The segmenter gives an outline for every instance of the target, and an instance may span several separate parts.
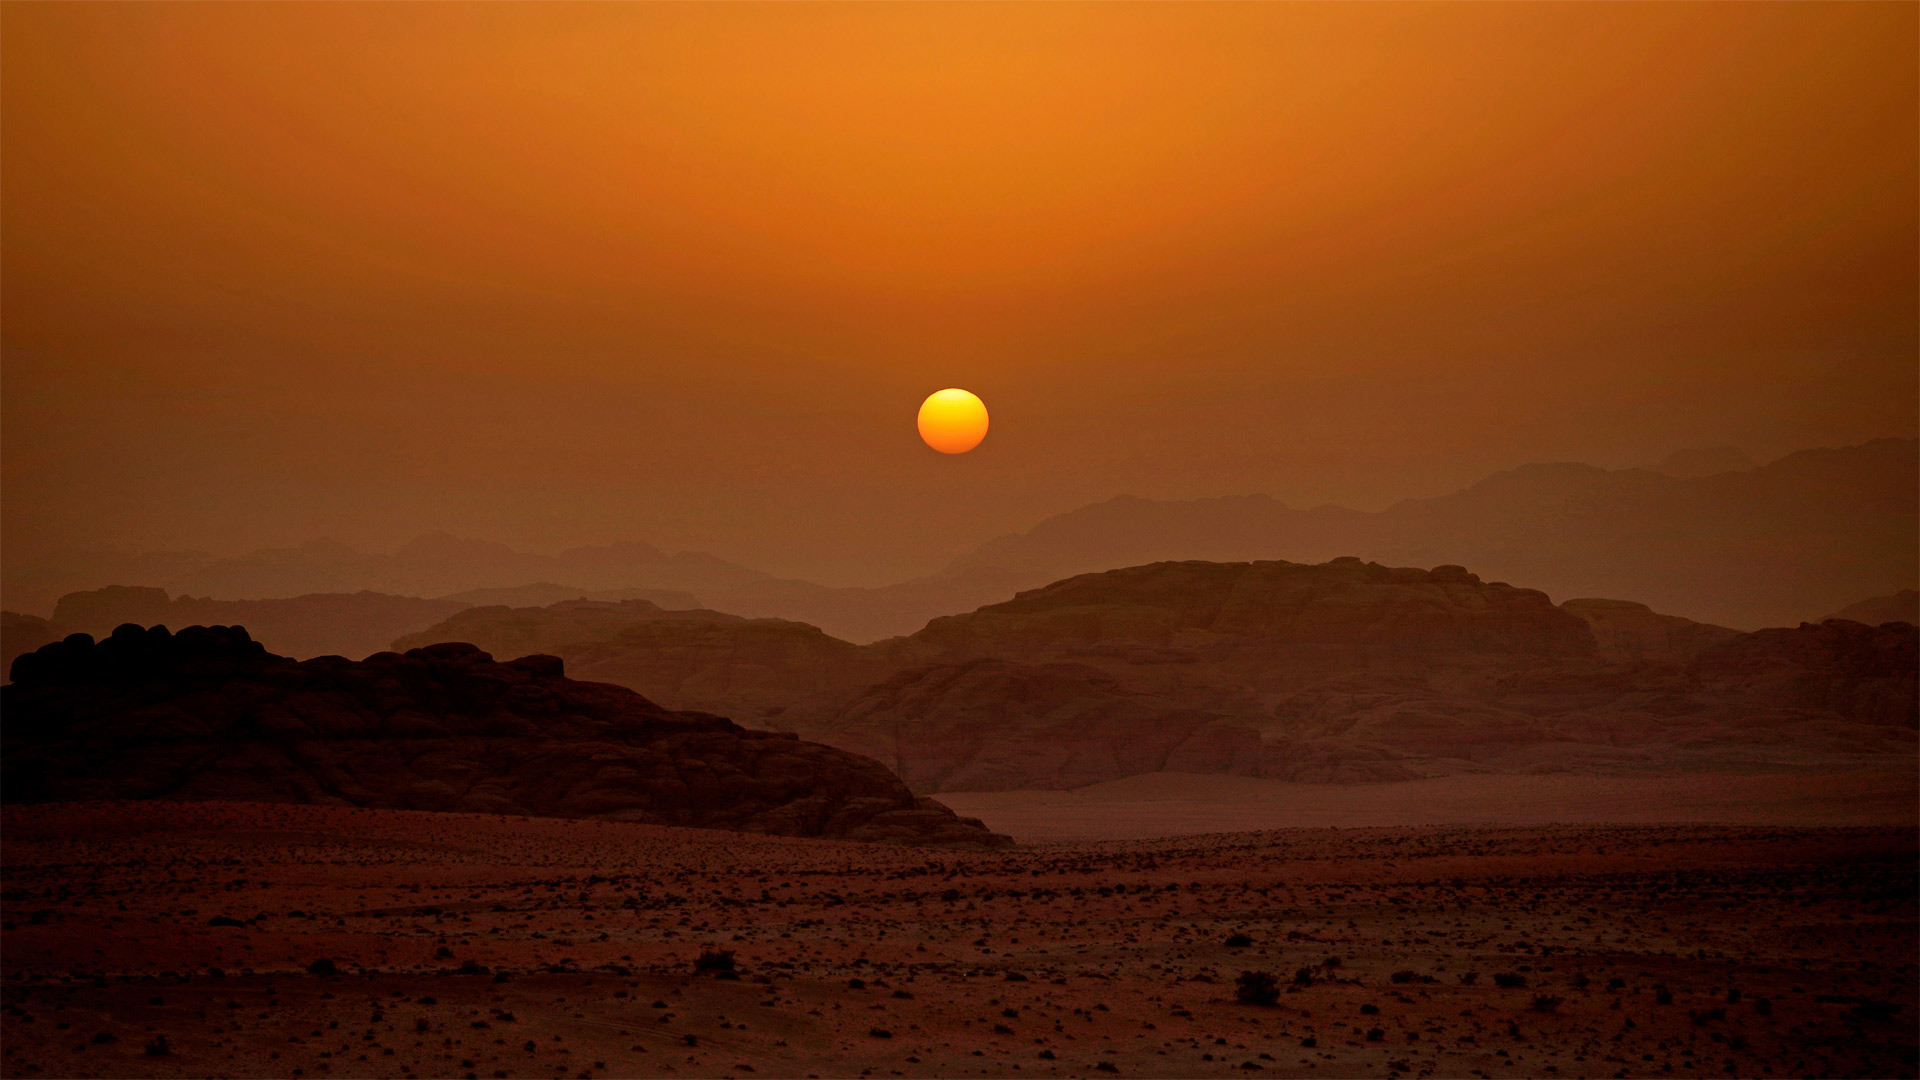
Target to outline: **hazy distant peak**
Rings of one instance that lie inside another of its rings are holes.
[[[1876,626],[1890,622],[1902,622],[1920,624],[1920,593],[1913,589],[1904,589],[1889,595],[1870,598],[1850,605],[1825,617],[1821,621],[1840,619]]]
[[[418,537],[401,547],[396,553],[396,558],[408,560],[423,559],[510,559],[516,555],[512,548],[503,543],[458,537],[443,531],[434,531]]]
[[[329,537],[321,537],[303,542],[291,548],[278,550],[308,554],[330,554],[338,556],[352,556],[360,553],[343,541]],[[268,553],[276,549],[265,549]]]
[[[1735,472],[1749,472],[1759,467],[1759,463],[1744,452],[1731,446],[1685,448],[1674,451],[1653,467],[1653,471],[1677,478],[1695,478]]]
[[[641,541],[624,541],[603,545],[591,545],[572,548],[561,553],[559,559],[564,562],[589,565],[660,561],[667,557],[663,551],[651,544]]]
[[[1491,474],[1463,489],[1459,494],[1490,493],[1505,493],[1516,489],[1529,490],[1544,486],[1559,485],[1570,482],[1592,482],[1601,480],[1610,475],[1611,471],[1591,464],[1575,462],[1539,462],[1526,464]]]

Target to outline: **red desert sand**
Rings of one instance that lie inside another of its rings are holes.
[[[1912,1076],[1916,1069],[1916,834],[1914,828],[1636,825],[1295,829],[961,852],[585,821],[285,805],[163,802],[6,807],[3,1069],[6,1077],[1197,1076]]]
[[[1458,775],[1384,783],[1343,785],[1296,783],[1250,777],[1171,773],[1145,774],[1066,791],[943,792],[939,799],[959,813],[982,818],[990,828],[1024,843],[1130,839],[1309,826],[1338,827],[1672,823],[1747,825],[1920,825],[1920,770],[1896,770],[1664,776],[1523,775],[1503,774]]]

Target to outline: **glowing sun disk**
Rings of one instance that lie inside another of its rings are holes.
[[[930,447],[947,454],[960,454],[971,450],[981,442],[988,429],[988,413],[981,399],[969,391],[956,388],[946,388],[929,395],[920,406],[917,423],[920,435]]]

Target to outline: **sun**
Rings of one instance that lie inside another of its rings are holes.
[[[929,395],[920,406],[917,423],[920,436],[932,448],[946,454],[960,454],[972,450],[984,439],[989,423],[987,410],[979,397],[964,389],[946,388]]]

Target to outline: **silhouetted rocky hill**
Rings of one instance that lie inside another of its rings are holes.
[[[784,735],[749,731],[717,716],[670,712],[621,687],[566,679],[559,658],[534,655],[501,664],[470,644],[446,644],[354,662],[330,656],[297,663],[268,653],[240,627],[189,627],[175,634],[128,624],[100,643],[79,634],[17,658],[4,690],[4,758],[0,788],[9,803],[111,799],[231,799],[600,818],[792,835],[910,843],[1005,844],[1005,839],[912,792],[874,760]]]
[[[429,625],[469,606],[464,602],[362,592],[351,594],[317,594],[270,600],[217,600],[187,596],[172,597],[160,588],[113,586],[61,597],[50,620],[33,620],[10,612],[0,644],[0,662],[10,666],[16,656],[74,632],[103,637],[119,625],[245,625],[255,628],[256,640],[278,654],[299,658],[334,655],[358,658],[385,649],[395,637]]]
[[[272,600],[220,600],[182,596],[171,598],[160,588],[119,586],[68,594],[57,602],[51,620],[7,611],[0,632],[0,669],[22,653],[76,632],[102,637],[119,625],[244,625],[270,651],[297,659],[334,654],[356,659],[387,648],[394,639],[432,625],[477,604],[527,603],[546,604],[579,597],[606,600],[643,599],[648,602],[698,608],[693,595],[669,590],[630,589],[594,591],[541,583],[527,586],[479,590],[433,599],[364,592],[349,594],[313,594]],[[432,641],[456,640],[441,635]]]

